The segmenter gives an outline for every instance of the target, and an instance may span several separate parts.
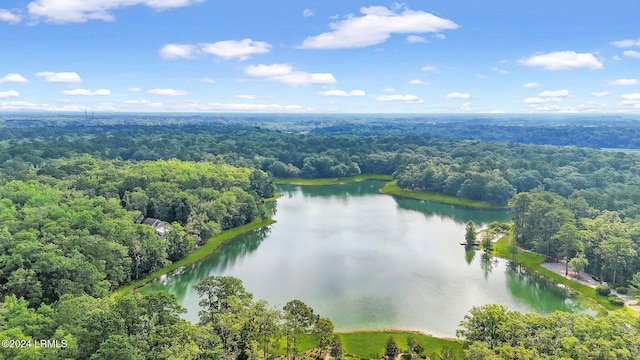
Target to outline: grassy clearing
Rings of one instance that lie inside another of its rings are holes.
[[[445,347],[452,349],[458,359],[464,359],[462,347],[463,342],[460,340],[438,338],[415,332],[407,331],[369,331],[363,332],[344,333],[340,334],[344,350],[346,354],[363,358],[380,358],[384,353],[386,341],[390,336],[393,337],[401,350],[407,349],[407,339],[412,337],[414,341],[422,345],[425,349],[425,354],[431,357],[438,353]]]
[[[594,302],[597,307],[612,311],[623,311],[632,314],[637,312],[627,306],[621,307],[612,305],[605,296],[596,295],[595,288],[578,283],[540,265],[546,260],[543,255],[520,249],[514,259],[508,251],[508,247],[512,234],[507,234],[494,243],[494,255],[508,259],[511,259],[540,273],[547,277],[576,291]]]
[[[224,231],[222,233],[211,238],[206,244],[194,251],[184,258],[166,267],[162,268],[115,291],[112,295],[112,297],[120,296],[137,289],[149,282],[162,275],[166,274],[183,266],[197,262],[214,252],[221,244],[245,233],[273,224],[276,220],[268,219],[259,219],[247,224]]]
[[[471,200],[434,192],[426,191],[415,191],[403,189],[398,186],[395,180],[386,184],[380,191],[387,194],[417,199],[464,206],[482,209],[498,209],[507,208],[505,206],[482,201]]]
[[[393,337],[401,350],[407,349],[407,341],[410,337],[425,348],[425,354],[432,357],[446,347],[450,348],[455,354],[457,359],[464,359],[461,340],[437,338],[416,332],[406,331],[358,331],[360,332],[339,333],[343,346],[344,354],[351,358],[380,358],[384,353],[385,345],[389,336]],[[301,353],[314,348],[317,346],[318,338],[316,334],[306,334],[299,337],[298,350]],[[276,356],[280,356],[285,355],[286,349],[286,344],[285,339],[281,339],[278,344],[277,349],[273,349],[272,354]]]
[[[357,182],[367,180],[379,180],[390,181],[393,179],[391,175],[375,174],[362,174],[358,175],[349,177],[327,178],[282,178],[277,180],[276,183],[278,184],[301,185],[301,186],[310,185],[340,185],[353,182]]]

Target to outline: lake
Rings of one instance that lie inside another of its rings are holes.
[[[183,268],[152,283],[144,291],[164,289],[176,295],[188,312],[184,318],[196,322],[199,298],[191,286],[209,275],[230,275],[240,278],[255,300],[264,299],[274,306],[281,307],[290,300],[299,299],[311,306],[317,314],[331,318],[339,332],[374,329],[396,329],[415,330],[443,337],[453,337],[459,323],[472,307],[491,303],[506,304],[510,309],[525,312],[551,313],[556,310],[594,312],[560,286],[506,260],[490,257],[481,251],[468,252],[458,243],[464,239],[466,221],[472,220],[477,224],[509,220],[509,213],[505,210],[479,210],[444,204],[395,197],[377,192],[384,183],[380,181],[365,181],[343,185],[321,186],[279,186],[280,196],[274,218],[277,222],[269,227],[240,237],[224,245],[211,256],[199,263]]]

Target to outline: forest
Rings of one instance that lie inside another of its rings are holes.
[[[440,137],[437,126],[429,136],[419,132],[366,132],[367,126],[345,125],[334,135],[325,126],[303,131],[287,122],[199,121],[180,123],[121,124],[107,121],[81,125],[65,122],[58,125],[4,121],[0,139],[0,338],[66,340],[69,350],[34,349],[30,351],[0,350],[4,358],[155,359],[268,358],[273,339],[261,332],[269,329],[243,329],[256,321],[246,321],[252,316],[273,316],[280,327],[289,320],[263,303],[255,302],[239,283],[226,280],[236,295],[229,299],[213,294],[222,284],[199,288],[211,312],[201,315],[200,325],[193,325],[179,319],[180,308],[169,294],[140,295],[136,293],[113,299],[108,295],[130,282],[178,260],[219,232],[268,216],[264,201],[274,195],[276,178],[315,178],[373,174],[391,174],[402,189],[427,190],[511,208],[514,238],[518,246],[545,255],[551,262],[563,259],[575,269],[599,275],[614,290],[640,295],[640,154],[583,147],[581,142],[561,146],[524,144],[498,137],[492,141]],[[507,313],[503,308],[474,309],[461,323],[460,337],[469,341],[468,359],[519,358],[606,358],[633,359],[640,355],[638,344],[639,323],[614,314],[599,319],[563,314],[548,317]],[[584,333],[598,330],[613,350],[621,346],[629,351],[587,356]],[[300,333],[320,324],[311,309],[295,303],[296,310],[309,315]],[[171,229],[161,236],[142,221],[146,218],[160,219]],[[498,330],[478,335],[485,317],[491,318]],[[540,134],[548,138],[567,129],[548,126]],[[481,139],[494,131],[488,126],[477,132]],[[615,129],[597,133],[604,138],[613,131],[620,137],[624,132]]]

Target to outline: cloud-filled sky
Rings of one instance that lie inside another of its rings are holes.
[[[336,113],[640,113],[640,3],[636,0],[531,1],[519,0],[454,0],[393,2],[301,0],[5,0],[0,3],[0,112],[21,111],[94,112],[299,112]]]

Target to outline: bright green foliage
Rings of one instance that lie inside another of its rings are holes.
[[[318,321],[318,316],[314,314],[313,309],[301,301],[296,299],[288,302],[283,308],[284,318],[284,331],[287,338],[287,354],[292,352],[295,356],[297,353],[297,339],[299,335],[304,333]]]
[[[182,258],[192,250],[197,242],[219,233],[221,229],[242,225],[264,215],[260,195],[273,195],[274,181],[259,170],[233,167],[221,162],[207,162],[195,163],[176,160],[133,163],[129,162],[102,160],[87,156],[70,159],[58,159],[46,165],[47,171],[28,180],[12,180],[0,186],[0,282],[0,298],[11,293],[26,298],[31,306],[54,302],[63,294],[103,296],[112,290]],[[151,226],[140,224],[144,214],[171,223],[170,230],[161,238]]]
[[[480,308],[474,307],[461,323],[458,335],[471,343],[465,350],[466,359],[592,359],[605,358],[631,360],[640,356],[640,328],[637,321],[631,317],[618,312],[612,312],[606,316],[595,319],[585,314],[557,312],[548,316],[532,313],[524,314],[507,310],[505,307],[497,305],[487,305]]]
[[[482,239],[480,244],[483,249],[488,252],[492,250],[493,248],[494,231],[490,229],[488,229],[484,231],[482,235]]]
[[[318,347],[323,351],[327,349],[331,346],[332,341],[334,337],[333,330],[334,332],[334,326],[331,320],[324,317],[320,317],[314,326],[314,330],[319,336]]]
[[[619,294],[623,294],[624,295],[628,294],[629,290],[628,288],[623,286],[620,286],[616,288],[616,292]]]
[[[612,304],[616,306],[623,306],[625,302],[624,301],[624,300],[612,294],[608,296],[608,301]]]
[[[465,230],[465,235],[466,247],[468,248],[472,248],[475,243],[476,239],[476,235],[475,226],[474,222],[471,220],[469,220],[466,225]]]
[[[630,295],[635,297],[636,298],[640,298],[640,272],[636,272],[633,276],[629,284],[629,293]]]
[[[583,250],[583,244],[580,233],[573,223],[568,222],[563,224],[557,232],[553,235],[552,240],[560,243],[559,250],[559,255],[563,255],[565,258],[565,276],[568,275],[569,265],[570,259]]]
[[[571,259],[568,263],[569,268],[573,271],[575,272],[579,275],[581,271],[583,271],[589,263],[587,258],[586,257],[582,252],[575,257]]]
[[[42,305],[36,310],[26,307],[26,301],[9,295],[0,305],[0,338],[5,339],[20,339],[33,341],[43,339],[58,340],[59,344],[64,344],[64,349],[44,348],[19,349],[19,354],[10,349],[0,348],[0,358],[33,359],[186,359],[200,357],[218,359],[221,354],[218,337],[207,328],[195,326],[179,318],[184,309],[179,306],[175,297],[165,292],[159,292],[146,295],[135,294],[120,297],[114,301],[107,298],[98,299],[85,295],[75,297],[71,295],[63,295],[53,307]]]
[[[599,295],[603,296],[607,296],[611,293],[611,289],[607,286],[601,285],[597,285],[596,288],[596,293]]]

